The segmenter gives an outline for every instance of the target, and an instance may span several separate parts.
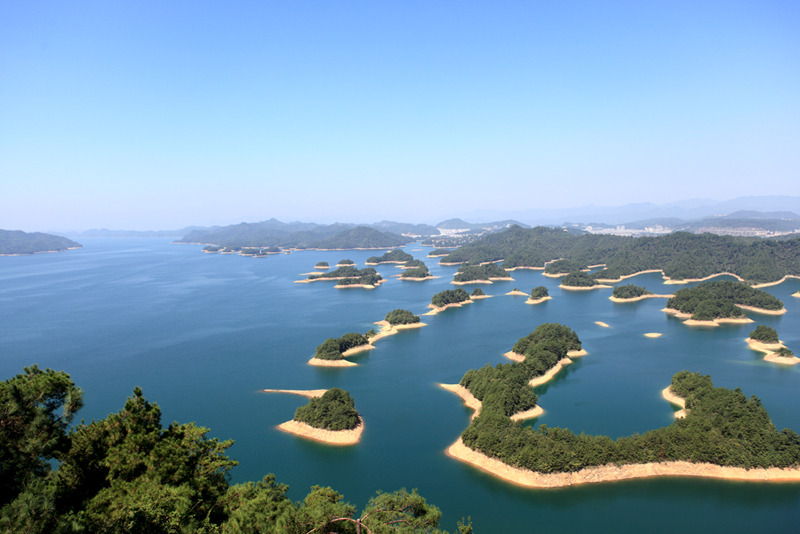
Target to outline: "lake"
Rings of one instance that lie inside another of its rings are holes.
[[[784,301],[788,313],[777,317],[746,312],[756,323],[694,329],[661,312],[665,298],[617,305],[608,300],[612,289],[572,292],[558,288],[559,281],[532,270],[512,271],[513,281],[478,286],[494,297],[422,318],[427,326],[376,341],[377,349],[350,358],[358,367],[318,368],[306,364],[320,342],[350,332],[366,332],[397,307],[424,314],[433,294],[449,288],[456,267],[443,267],[425,256],[433,249],[412,244],[403,249],[427,263],[436,280],[406,283],[390,276],[402,272],[395,264],[376,267],[388,281],[375,289],[333,289],[334,282],[295,284],[321,260],[334,264],[347,257],[363,267],[366,259],[383,251],[305,251],[260,258],[201,253],[198,245],[176,245],[165,239],[81,239],[84,249],[52,254],[0,258],[0,378],[8,379],[32,364],[67,371],[85,391],[86,406],[77,416],[89,421],[120,410],[136,385],[163,410],[163,423],[192,421],[211,429],[210,436],[237,441],[228,453],[241,464],[233,470],[232,483],[258,479],[271,472],[290,487],[290,497],[299,501],[313,485],[332,486],[360,509],[376,490],[415,489],[444,512],[442,527],[453,531],[458,519],[471,515],[476,531],[608,532],[795,531],[800,520],[800,485],[671,478],[648,479],[545,490],[522,489],[447,457],[444,452],[468,425],[471,413],[456,396],[438,387],[437,383],[456,383],[468,369],[507,361],[502,354],[541,323],[557,321],[575,330],[588,353],[537,390],[545,414],[527,424],[567,427],[576,432],[622,436],[671,424],[674,410],[660,395],[675,372],[685,369],[711,375],[715,384],[760,397],[776,426],[800,431],[800,366],[787,367],[765,362],[743,342],[757,324],[772,325],[789,348],[800,353],[800,299],[790,296],[800,289],[797,279],[764,289]],[[350,391],[365,422],[363,438],[357,446],[337,447],[311,442],[275,429],[308,400],[300,396],[260,392],[264,388],[313,389],[335,387]],[[651,273],[624,280],[664,295],[685,286],[663,285],[661,274]],[[552,300],[533,306],[525,304],[526,297],[504,295],[516,287],[526,293],[539,284],[548,287]],[[650,331],[664,334],[658,338],[643,337]]]

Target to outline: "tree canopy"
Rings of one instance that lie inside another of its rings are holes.
[[[15,254],[32,254],[42,252],[50,252],[63,251],[73,248],[82,248],[82,245],[65,237],[38,232],[27,233],[23,231],[0,230],[0,255]]]
[[[750,333],[749,338],[753,340],[765,343],[779,343],[779,338],[778,334],[776,330],[768,326],[764,325],[759,325]]]
[[[343,353],[353,348],[369,344],[367,336],[357,333],[349,333],[339,338],[328,338],[316,348],[314,357],[319,359],[328,360],[338,360],[344,358]]]
[[[401,249],[394,249],[380,256],[375,256],[369,257],[366,261],[367,264],[394,263],[401,263],[410,261],[414,259],[412,255],[407,253]]]
[[[386,315],[385,320],[391,325],[398,325],[420,323],[420,317],[407,310],[401,309],[396,309]]]
[[[348,392],[338,388],[331,388],[320,397],[312,397],[307,404],[298,408],[295,413],[294,420],[305,423],[316,428],[334,431],[353,429],[360,424],[359,415],[354,406],[354,401]]]
[[[462,287],[454,290],[445,290],[432,296],[431,303],[435,306],[440,308],[449,305],[463,302],[470,300],[466,291]]]
[[[537,286],[532,289],[530,297],[532,300],[536,300],[544,298],[549,296],[548,289],[544,286]]]
[[[625,299],[633,299],[644,295],[653,294],[652,292],[643,287],[630,284],[618,286],[613,289],[612,296],[616,298]]]
[[[667,308],[675,309],[683,313],[691,314],[694,320],[711,320],[719,318],[732,318],[741,317],[745,313],[736,305],[750,306],[766,310],[778,310],[783,309],[783,302],[766,292],[758,289],[753,288],[745,283],[736,281],[710,281],[676,291],[673,297],[668,300]]]

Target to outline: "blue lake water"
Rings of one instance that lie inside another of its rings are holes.
[[[86,406],[78,415],[87,421],[120,410],[135,385],[163,409],[164,423],[193,421],[211,429],[210,436],[237,441],[228,453],[241,464],[233,470],[233,482],[257,480],[270,471],[290,487],[290,497],[300,500],[313,484],[331,486],[360,508],[377,489],[414,488],[444,511],[443,527],[454,531],[456,520],[471,515],[476,531],[609,532],[796,531],[800,516],[800,484],[771,484],[692,479],[649,479],[548,490],[521,489],[447,457],[444,451],[468,425],[470,410],[436,383],[457,383],[467,369],[508,361],[501,355],[542,322],[558,322],[575,329],[589,354],[566,367],[553,381],[536,389],[545,413],[528,424],[568,427],[574,431],[617,437],[671,424],[674,410],[659,394],[675,372],[684,369],[710,374],[716,384],[760,397],[777,427],[800,430],[800,368],[766,363],[742,341],[758,323],[773,326],[791,349],[800,352],[800,299],[790,296],[800,288],[798,279],[765,289],[785,302],[788,313],[780,317],[747,313],[756,323],[694,329],[663,313],[664,298],[619,305],[609,301],[610,289],[571,293],[558,288],[559,281],[528,270],[512,272],[515,281],[480,286],[493,297],[422,319],[429,325],[377,341],[377,349],[355,357],[358,367],[332,369],[308,366],[307,361],[324,338],[368,330],[388,312],[399,307],[423,314],[434,293],[450,288],[455,267],[444,267],[425,257],[431,249],[412,244],[404,249],[427,263],[437,280],[405,283],[390,276],[401,271],[392,264],[376,268],[388,281],[374,290],[333,288],[333,283],[294,284],[318,262],[350,258],[360,266],[377,251],[311,251],[257,258],[201,253],[199,246],[172,244],[166,239],[83,239],[84,249],[62,253],[0,258],[0,379],[7,379],[33,363],[68,372],[85,391]],[[308,400],[300,396],[259,392],[266,388],[311,389],[334,387],[349,389],[366,424],[361,444],[338,448],[310,442],[275,429]],[[525,305],[525,297],[503,295],[515,288],[528,292],[537,285],[547,286],[553,299],[537,306]],[[665,294],[683,286],[664,286],[660,274],[645,274],[625,281]],[[644,338],[647,332],[663,333],[661,338]]]

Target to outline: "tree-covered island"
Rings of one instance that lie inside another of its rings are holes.
[[[685,400],[687,415],[666,427],[614,440],[605,436],[576,435],[568,429],[540,427],[535,430],[512,420],[508,415],[511,406],[531,404],[530,394],[518,400],[507,391],[521,389],[517,385],[521,380],[511,381],[514,385],[496,393],[501,401],[485,399],[482,408],[458,441],[447,451],[450,455],[521,484],[534,487],[549,487],[651,476],[707,476],[756,480],[800,480],[800,437],[792,430],[777,431],[759,400],[752,395],[749,399],[738,389],[715,388],[709,376],[682,371],[673,376],[670,389]],[[518,468],[514,473],[500,471],[502,465]]]
[[[445,290],[433,295],[429,308],[432,308],[435,313],[449,307],[457,307],[467,303],[471,302],[469,295],[462,287],[454,290]]]
[[[609,288],[610,286],[600,284],[596,279],[585,272],[581,271],[573,271],[562,278],[559,287],[566,289],[577,290],[581,290],[601,288]]]
[[[348,259],[342,259],[337,263],[337,267],[346,266],[351,266],[355,265],[355,261]]]
[[[393,326],[402,325],[408,325],[418,323],[421,321],[420,317],[407,310],[401,309],[396,309],[387,314],[384,320],[389,324]]]
[[[297,408],[294,416],[294,420],[322,430],[337,431],[352,430],[361,424],[360,417],[354,406],[354,401],[348,392],[338,388],[331,388],[320,397],[312,397],[306,405]]]
[[[375,256],[369,257],[366,261],[366,265],[377,265],[387,263],[405,263],[414,259],[412,255],[407,253],[401,249],[395,249],[380,256]]]
[[[477,287],[475,288],[474,288],[470,294],[470,299],[480,299],[487,298],[488,296],[481,288]]]
[[[751,349],[764,353],[764,360],[769,362],[787,365],[795,365],[800,362],[800,358],[797,358],[792,351],[785,346],[780,340],[776,330],[765,325],[759,325],[750,333],[749,337],[745,340]]]
[[[426,280],[434,278],[429,271],[425,263],[419,260],[412,260],[403,266],[403,272],[398,276],[402,280]]]
[[[436,248],[427,255],[431,258],[444,257],[448,255],[453,252],[453,249]]]
[[[529,298],[526,302],[530,304],[537,304],[545,301],[551,299],[548,289],[544,286],[538,286],[533,288],[530,294]]]
[[[0,482],[0,531],[39,534],[75,532],[108,533],[189,534],[279,532],[287,534],[305,534],[309,531],[326,532],[354,532],[357,524],[365,532],[397,527],[397,533],[436,532],[441,513],[415,492],[381,493],[370,499],[361,515],[333,489],[315,486],[305,498],[295,503],[287,496],[288,486],[277,482],[275,476],[267,473],[260,481],[231,485],[229,475],[238,462],[226,456],[234,441],[208,437],[209,430],[193,423],[173,423],[163,428],[160,406],[145,399],[141,389],[136,387],[120,411],[87,423],[73,423],[83,404],[83,392],[66,373],[40,369],[34,366],[13,378],[0,382],[0,461],[3,467]]]
[[[321,262],[317,262],[315,266],[316,269],[328,269],[329,267],[329,263],[325,261],[319,261]]]
[[[481,265],[464,265],[458,268],[452,283],[456,284],[479,283],[491,283],[495,280],[513,280],[509,274],[503,269],[492,263]]]
[[[0,255],[27,255],[48,252],[59,252],[74,249],[80,249],[83,245],[64,237],[38,232],[27,233],[23,231],[0,230]]]
[[[785,310],[783,302],[766,292],[752,287],[745,283],[736,281],[712,281],[702,283],[690,288],[686,288],[676,291],[674,297],[670,298],[664,311],[682,318],[690,319],[689,325],[699,322],[706,324],[716,324],[722,321],[742,321],[749,322],[741,308],[750,309],[764,313],[781,313]]]
[[[626,284],[628,285],[617,286],[613,289],[612,296],[608,299],[618,303],[633,302],[651,298],[671,298],[675,295],[670,294],[664,295],[655,294],[644,287],[631,284]]]
[[[583,262],[574,261],[574,260],[561,259],[548,263],[544,269],[544,274],[552,276],[563,276],[576,271],[581,271],[587,268],[587,265]]]
[[[339,338],[328,338],[316,348],[314,356],[308,363],[312,365],[323,366],[331,366],[340,367],[357,365],[344,359],[347,356],[361,351],[373,349],[371,342],[370,336],[357,333],[349,333]]]
[[[383,282],[383,278],[375,269],[370,267],[362,269],[357,268],[349,265],[345,265],[327,273],[311,274],[307,278],[295,283],[306,283],[329,280],[337,281],[336,287],[346,287],[350,286],[371,288],[376,286]]]

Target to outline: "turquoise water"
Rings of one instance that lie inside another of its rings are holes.
[[[438,279],[419,283],[389,278],[401,271],[391,264],[377,268],[389,281],[374,290],[336,290],[331,283],[293,284],[317,262],[350,258],[360,265],[376,251],[312,251],[259,258],[202,254],[198,245],[174,245],[163,239],[85,239],[83,250],[18,257],[0,257],[0,378],[6,379],[32,363],[69,372],[86,393],[86,406],[79,415],[87,421],[120,409],[136,384],[163,409],[164,423],[194,421],[211,429],[211,436],[237,440],[229,454],[241,463],[233,472],[233,482],[257,480],[270,471],[289,486],[292,499],[302,499],[312,484],[331,485],[359,507],[378,489],[419,488],[421,494],[444,511],[443,527],[453,531],[457,520],[470,515],[477,531],[605,532],[796,531],[800,513],[800,484],[769,484],[687,479],[651,479],[548,490],[520,489],[445,456],[444,451],[468,425],[470,413],[454,395],[436,386],[439,382],[456,383],[467,369],[506,361],[502,354],[540,323],[556,321],[575,329],[589,354],[537,389],[545,414],[528,424],[567,427],[575,431],[621,436],[670,424],[674,410],[659,394],[676,371],[686,369],[712,375],[716,385],[742,389],[761,398],[777,427],[800,430],[800,368],[766,363],[742,341],[757,324],[771,325],[792,350],[800,351],[800,299],[789,296],[800,289],[797,279],[765,289],[784,301],[789,312],[781,317],[749,314],[757,323],[705,329],[688,327],[661,312],[663,298],[619,305],[608,301],[611,289],[568,293],[538,271],[513,271],[514,281],[481,286],[492,298],[423,318],[428,326],[377,341],[377,349],[353,358],[360,366],[342,369],[316,368],[306,364],[319,342],[352,331],[365,332],[395,307],[423,313],[433,293],[449,288],[455,267],[443,267],[424,257],[430,249],[411,244],[404,249],[426,262]],[[314,389],[336,387],[350,390],[366,423],[362,441],[355,447],[329,447],[275,430],[307,399],[292,395],[260,393],[263,388]],[[528,293],[536,285],[546,285],[554,299],[533,307],[523,297],[503,295],[515,287]],[[663,286],[659,274],[645,274],[628,281],[662,294],[684,286]],[[647,332],[663,333],[659,339],[644,338]]]

